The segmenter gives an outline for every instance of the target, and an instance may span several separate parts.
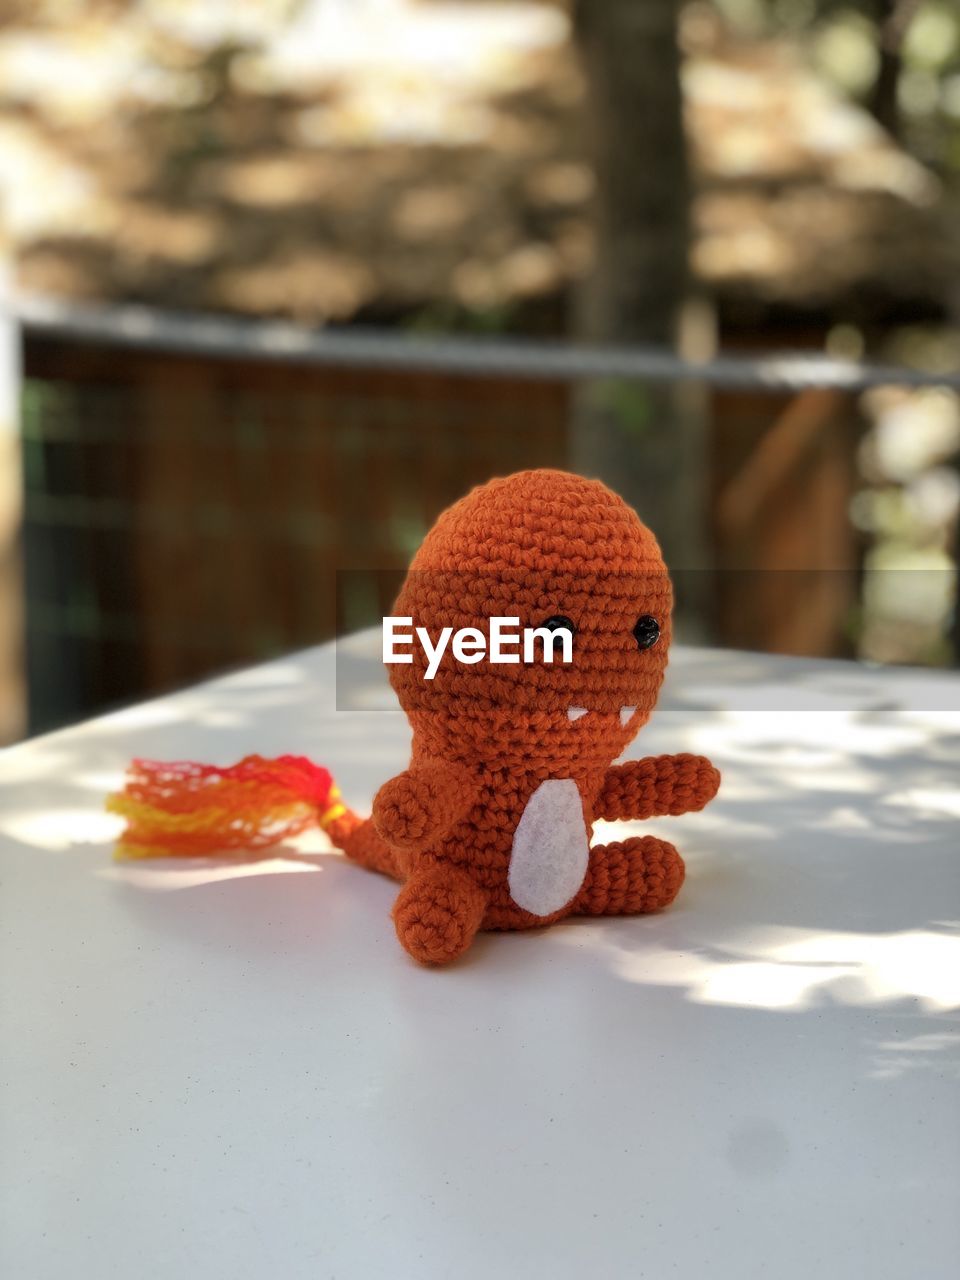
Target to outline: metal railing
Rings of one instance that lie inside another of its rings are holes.
[[[594,379],[618,379],[648,382],[700,382],[717,388],[795,391],[818,387],[854,392],[880,386],[960,388],[960,369],[925,370],[797,352],[723,354],[698,363],[652,345],[588,345],[565,341],[435,336],[363,328],[310,330],[287,323],[245,320],[201,313],[179,313],[138,305],[90,305],[19,295],[12,300],[12,310],[26,334],[102,344],[125,349],[326,366],[471,375],[504,376],[572,382]]]
[[[289,324],[167,312],[139,306],[78,304],[16,296],[8,306],[26,352],[22,400],[28,646],[33,727],[44,727],[96,708],[329,637],[343,611],[332,580],[346,563],[403,565],[440,508],[489,475],[526,466],[568,464],[569,425],[578,385],[690,386],[715,417],[714,465],[737,502],[732,559],[759,543],[777,547],[826,521],[844,543],[843,569],[822,592],[820,633],[834,635],[833,649],[811,629],[800,651],[853,652],[849,618],[862,613],[865,593],[856,599],[860,534],[851,531],[845,508],[862,420],[861,399],[878,388],[960,394],[960,369],[906,369],[798,352],[724,354],[698,363],[656,347],[592,346],[560,341],[460,337],[355,329],[306,330]],[[770,564],[757,563],[752,585],[726,580],[713,634],[726,643],[783,649],[790,626],[796,590],[757,593]],[[931,642],[935,662],[949,660],[946,634]],[[766,475],[778,475],[778,489],[757,493]],[[769,618],[759,616],[757,594],[768,595]],[[713,493],[713,507],[722,514],[732,503]],[[628,417],[637,408],[628,399],[617,404]]]

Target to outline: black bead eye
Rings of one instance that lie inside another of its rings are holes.
[[[652,615],[643,615],[637,621],[633,628],[633,634],[640,650],[646,650],[654,646],[660,638],[660,625]]]
[[[554,631],[566,629],[570,632],[571,636],[576,636],[576,627],[573,621],[568,617],[561,615],[553,615],[537,625],[546,630]]]

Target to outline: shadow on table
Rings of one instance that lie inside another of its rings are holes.
[[[787,1012],[822,1004],[878,1006],[911,999],[932,1010],[960,1005],[960,862],[955,854],[958,796],[951,778],[960,752],[960,735],[931,739],[922,726],[891,724],[890,718],[869,712],[847,719],[844,740],[777,743],[754,736],[731,742],[729,725],[722,726],[728,745],[727,781],[716,804],[703,814],[646,824],[676,842],[688,861],[688,880],[675,907],[655,918],[571,921],[551,931],[556,941],[588,951],[603,968],[629,984],[681,989],[690,1001]],[[275,849],[263,858],[125,864],[104,871],[128,893],[132,905],[161,928],[196,930],[198,921],[183,905],[183,895],[212,894],[222,926],[257,946],[249,924],[264,908],[265,896],[280,914],[287,896],[311,902],[302,937],[293,929],[288,945],[316,946],[317,920],[374,906],[382,923],[396,891],[390,882],[350,865],[336,853]],[[489,938],[482,950],[514,954],[513,939]],[[288,874],[322,871],[293,890]],[[708,736],[721,722],[703,716],[699,728]]]
[[[918,1001],[930,1011],[960,1004],[956,763],[960,756],[960,737],[937,718],[944,698],[919,672],[899,679],[839,663],[817,665],[738,654],[685,652],[673,666],[662,709],[630,753],[693,749],[713,755],[725,773],[720,798],[703,814],[644,825],[675,841],[688,861],[689,879],[675,908],[653,919],[574,921],[552,931],[547,949],[541,933],[479,940],[465,967],[523,965],[562,949],[588,952],[592,964],[633,989],[680,992],[696,1004],[792,1014],[821,1007],[863,1005],[880,1009]],[[372,965],[401,962],[387,914],[396,888],[323,848],[276,848],[263,858],[109,864],[106,851],[117,824],[89,802],[115,785],[126,753],[176,759],[189,724],[192,756],[225,762],[248,752],[302,752],[334,765],[345,796],[361,811],[370,805],[371,787],[403,765],[410,739],[399,712],[335,713],[331,664],[297,656],[24,745],[4,761],[0,781],[11,800],[0,818],[0,832],[26,849],[71,850],[92,874],[105,878],[151,929],[214,947],[275,948],[327,952],[342,931],[370,930]],[[744,710],[729,707],[729,688],[745,689]],[[267,917],[278,922],[276,930],[257,927]],[[899,715],[907,702],[916,714]]]

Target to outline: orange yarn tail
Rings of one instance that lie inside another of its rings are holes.
[[[340,802],[340,793],[329,771],[302,757],[284,756],[270,760],[252,754],[231,767],[221,768],[187,761],[166,763],[137,759],[130,765],[124,790],[108,796],[107,811],[122,815],[128,823],[116,846],[116,857],[201,856],[228,850],[256,850],[285,840],[313,825],[320,825],[338,845],[361,821]]]

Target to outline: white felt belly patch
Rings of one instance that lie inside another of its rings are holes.
[[[535,915],[548,916],[567,905],[581,886],[585,877],[589,858],[589,845],[580,794],[575,782],[570,779],[553,779],[542,782],[528,800],[514,834],[508,876],[510,894],[516,904]]]

